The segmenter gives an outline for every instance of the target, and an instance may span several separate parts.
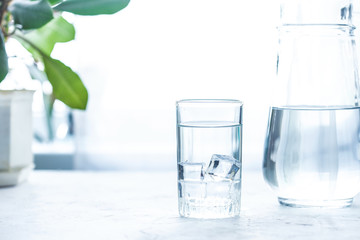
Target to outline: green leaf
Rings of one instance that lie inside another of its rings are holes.
[[[19,41],[28,52],[30,52],[35,60],[36,61],[41,61],[42,57],[40,53],[36,50],[37,48],[37,46],[29,41],[25,36],[24,34],[18,31],[17,30],[16,34],[12,35],[12,37]]]
[[[72,13],[80,15],[91,15],[108,14],[112,14],[117,12],[121,10],[127,6],[130,0],[65,0],[54,7],[55,10],[62,11],[72,12]]]
[[[49,57],[54,47],[57,42],[67,42],[73,40],[75,37],[75,29],[73,25],[66,21],[63,17],[59,16],[48,23],[44,26],[38,29],[25,34],[25,36],[29,41],[33,43],[44,53]]]
[[[67,105],[72,108],[82,109],[86,109],[87,102],[88,98],[88,93],[86,89],[79,76],[74,72],[67,66],[60,61],[52,58],[45,53],[32,42],[23,35],[19,35],[19,33],[12,36],[20,41],[24,47],[31,49],[31,53],[37,57],[44,63],[46,75],[53,88],[53,92],[55,97]]]
[[[48,0],[48,2],[52,5],[54,5],[62,1],[63,0]]]
[[[33,1],[27,0],[14,0],[9,6],[9,10],[12,14],[14,18],[15,24],[20,24],[23,29],[33,29],[38,28],[44,25],[50,21],[53,17],[53,13],[50,5],[48,1],[46,0]]]
[[[0,82],[5,78],[8,72],[8,59],[7,54],[5,48],[5,44],[3,35],[1,31],[0,32]]]
[[[75,35],[75,30],[73,25],[69,23],[63,18],[61,16],[54,19],[44,26],[39,29],[31,31],[28,33],[24,34],[21,32],[17,32],[13,37],[17,39],[33,56],[36,61],[41,61],[41,55],[37,49],[41,50],[43,54],[50,56],[56,42],[66,42],[74,39]]]
[[[85,110],[86,108],[88,97],[88,93],[79,76],[74,72],[67,66],[60,61],[44,55],[43,58],[45,69],[46,74],[49,80],[53,87],[53,92],[56,98],[63,102],[70,107],[73,108]]]

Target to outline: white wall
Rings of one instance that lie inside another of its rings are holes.
[[[175,116],[175,100],[189,98],[230,98],[242,100],[244,104],[243,162],[245,167],[261,167],[263,145],[268,115],[269,88],[275,74],[276,58],[278,5],[276,1],[202,0],[133,0],[126,9],[112,16],[88,17],[75,17],[77,35],[71,59],[64,60],[74,65],[88,88],[90,96],[87,112],[76,112],[77,145],[78,149],[78,168],[119,169],[175,169],[176,163]]]

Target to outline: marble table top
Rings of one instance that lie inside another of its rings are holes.
[[[180,239],[253,239],[290,239],[294,240],[299,239],[360,239],[360,196],[358,195],[352,207],[341,209],[303,209],[284,207],[279,205],[275,196],[265,183],[260,172],[243,172],[242,208],[240,217],[227,219],[211,220],[188,219],[179,217],[177,210],[177,195],[176,172],[89,172],[67,171],[34,171],[27,182],[15,187],[0,188],[0,239],[4,240],[101,239],[169,239],[173,240]]]

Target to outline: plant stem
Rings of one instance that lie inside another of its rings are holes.
[[[44,56],[42,57],[46,56],[41,49],[40,49],[30,41],[24,37],[20,34],[15,33],[13,36],[15,39],[18,38],[17,40],[19,39],[27,43],[28,44],[42,56]]]

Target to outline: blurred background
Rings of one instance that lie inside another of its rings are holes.
[[[85,17],[65,15],[67,20],[73,22],[76,28],[76,40],[64,47],[60,43],[54,48],[53,57],[60,59],[75,70],[81,77],[89,91],[89,103],[86,111],[70,111],[60,103],[55,106],[55,119],[58,123],[56,132],[57,140],[51,143],[36,141],[34,147],[36,168],[49,169],[117,170],[176,170],[176,125],[175,102],[180,99],[195,98],[224,98],[237,99],[244,102],[243,149],[243,168],[261,169],[263,146],[267,122],[271,83],[275,77],[277,38],[277,28],[279,13],[279,5],[276,1],[200,0],[133,0],[126,9],[114,15],[94,17]],[[36,129],[41,129],[42,120],[41,112],[34,114]]]

